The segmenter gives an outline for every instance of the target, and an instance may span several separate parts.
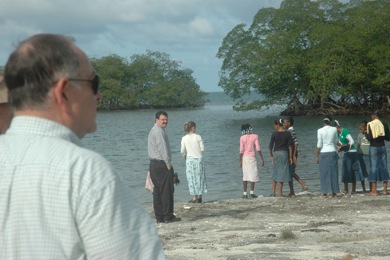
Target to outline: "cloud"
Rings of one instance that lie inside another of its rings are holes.
[[[43,32],[64,34],[73,36],[78,44],[89,56],[98,57],[115,54],[128,58],[132,55],[143,53],[147,50],[160,51],[170,54],[172,58],[182,61],[184,66],[193,70],[198,83],[205,90],[221,91],[217,86],[220,62],[215,56],[217,51],[227,33],[239,23],[245,23],[249,25],[257,11],[263,7],[279,7],[281,0],[259,1],[255,0],[142,0],[35,0],[0,0],[0,64],[4,64],[15,43],[37,33]]]

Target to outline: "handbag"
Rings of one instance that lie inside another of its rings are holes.
[[[154,185],[152,181],[150,176],[150,172],[148,170],[146,178],[145,189],[146,189],[153,193],[154,187]]]

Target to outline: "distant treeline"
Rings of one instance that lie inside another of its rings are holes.
[[[117,55],[112,55],[100,58],[92,58],[90,61],[93,67],[100,78],[100,86],[99,90],[102,97],[98,104],[98,110],[127,110],[147,108],[152,108],[156,109],[165,108],[194,108],[203,107],[206,102],[207,93],[202,91],[192,75],[192,70],[180,67],[182,62],[171,60],[168,54],[159,52],[147,51],[147,54],[135,55],[131,56],[130,61]],[[4,70],[4,66],[0,66],[0,71]]]
[[[375,109],[381,109],[385,114],[390,112],[390,0],[352,0],[347,3],[342,3],[336,0],[284,0],[279,9],[271,8],[260,9],[254,17],[251,25],[239,24],[227,34],[216,56],[223,60],[220,76],[219,86],[236,101],[235,110],[261,109],[276,104],[282,104],[288,106],[282,114],[297,115],[341,114],[363,114]],[[258,93],[265,97],[260,100],[249,101],[244,98],[254,92]]]
[[[130,61],[122,57],[115,55],[106,56],[98,59],[96,58],[91,59],[91,63],[94,68],[101,79],[101,85],[100,90],[102,98],[98,105],[98,109],[103,110],[119,110],[130,109],[153,108],[188,108],[203,107],[206,101],[206,93],[201,90],[192,75],[193,71],[189,69],[181,68],[180,62],[171,60],[168,54],[159,52],[147,51],[146,54],[131,56]]]

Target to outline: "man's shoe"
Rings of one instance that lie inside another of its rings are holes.
[[[181,218],[174,216],[171,217],[164,220],[166,221],[163,222],[168,223],[181,221]]]
[[[242,199],[248,199],[248,195],[244,195],[243,194]]]
[[[250,194],[250,198],[258,198],[258,196],[254,194]]]

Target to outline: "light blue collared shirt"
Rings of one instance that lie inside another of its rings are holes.
[[[165,129],[156,124],[152,127],[152,128],[148,136],[148,153],[149,159],[154,159],[161,160],[165,161],[166,164],[169,169],[171,165],[171,150],[168,137],[165,131]]]
[[[160,240],[150,217],[138,202],[134,198],[129,187],[123,182],[104,157],[90,150],[80,147],[80,140],[74,133],[64,126],[49,120],[27,116],[17,116],[13,120],[7,133],[0,138],[0,259],[159,259],[165,259]]]

